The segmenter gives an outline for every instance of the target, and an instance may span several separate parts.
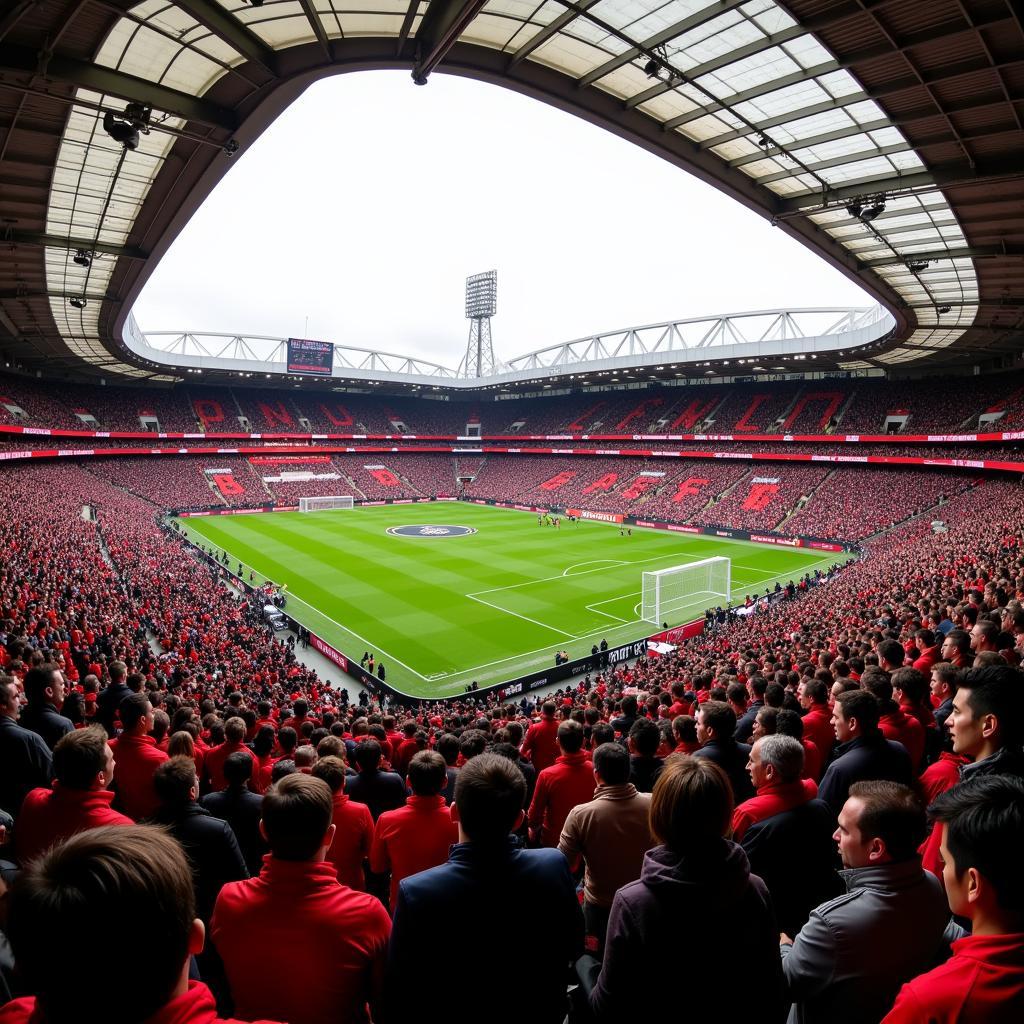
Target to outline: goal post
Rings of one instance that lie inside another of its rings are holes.
[[[714,557],[669,568],[642,572],[641,620],[660,625],[681,609],[691,607],[704,598],[731,598],[731,560],[727,557]]]
[[[350,510],[354,508],[354,500],[352,495],[344,496],[299,497],[299,512],[313,512],[335,510]]]

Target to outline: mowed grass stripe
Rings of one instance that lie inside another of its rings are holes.
[[[368,646],[386,661],[389,682],[412,695],[438,696],[459,692],[471,678],[490,683],[552,664],[552,652],[567,648],[572,656],[583,656],[601,635],[618,644],[650,631],[635,620],[642,572],[723,554],[733,559],[734,595],[741,599],[745,588],[760,593],[775,574],[796,579],[808,566],[834,559],[803,551],[634,528],[632,537],[620,537],[617,527],[588,522],[560,528],[538,527],[532,515],[460,503],[432,503],[313,514],[285,513],[187,519],[181,524],[200,541],[211,542],[278,584],[286,581],[293,600],[288,612],[356,659]],[[465,525],[479,530],[471,536],[446,538],[388,536],[388,527],[417,524]],[[681,622],[703,612],[704,601],[676,616]]]

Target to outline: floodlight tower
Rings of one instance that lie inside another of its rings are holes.
[[[496,285],[497,271],[492,271],[470,275],[466,281],[466,296],[465,315],[471,322],[466,352],[459,369],[460,375],[469,378],[478,378],[491,375],[498,369],[493,349],[490,318],[496,314]]]

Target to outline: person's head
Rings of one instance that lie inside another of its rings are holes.
[[[962,675],[947,722],[947,729],[952,740],[954,752],[977,760],[987,756],[1006,746],[1018,746],[1024,734],[1024,673],[1008,666],[990,666],[967,671]]]
[[[487,734],[480,729],[474,728],[465,731],[459,739],[460,751],[464,761],[468,761],[482,753],[487,749],[488,740]]]
[[[310,769],[316,763],[317,755],[316,750],[311,744],[302,744],[294,751],[294,760],[297,768],[301,770]]]
[[[776,734],[791,737],[799,741],[803,739],[804,729],[803,720],[796,711],[789,709],[779,709],[776,718]]]
[[[593,752],[593,768],[595,776],[599,785],[625,785],[629,780],[631,765],[629,752],[620,744],[613,742],[606,742],[595,748]]]
[[[938,797],[929,807],[929,817],[942,824],[941,856],[943,861],[943,880],[951,912],[977,923],[981,918],[1002,933],[1024,931],[1024,886],[1019,865],[1020,850],[1024,847],[1024,782],[1019,777],[1007,775],[977,776],[955,786]]]
[[[172,734],[168,741],[168,745],[166,751],[169,757],[181,756],[194,757],[195,749],[195,742],[191,733],[185,730],[181,730]]]
[[[799,741],[791,737],[780,735],[766,735],[756,740],[752,746],[746,767],[755,788],[759,790],[767,786],[792,783],[800,780],[804,762],[804,749]]]
[[[122,661],[118,660],[110,663],[108,667],[108,674],[111,685],[124,685],[128,672],[127,665]]]
[[[557,710],[556,704],[552,701],[545,701],[541,707],[542,714],[545,718],[552,719],[554,718]]]
[[[246,733],[246,722],[240,717],[234,716],[227,720],[224,727],[225,739],[228,743],[239,744],[244,740]]]
[[[638,701],[636,696],[632,695],[628,695],[621,700],[621,712],[624,717],[635,717],[638,712]]]
[[[930,687],[931,694],[938,699],[940,703],[952,698],[957,692],[960,670],[950,662],[939,662],[932,666],[931,672]]]
[[[353,756],[359,771],[364,772],[371,772],[376,770],[380,762],[382,754],[380,745],[377,740],[367,739],[356,744]]]
[[[874,695],[866,690],[855,689],[838,694],[833,711],[832,724],[838,742],[844,743],[857,738],[870,735],[877,731],[880,714],[879,702]]]
[[[224,778],[231,788],[244,788],[251,779],[253,772],[253,760],[249,752],[239,751],[234,751],[226,758],[223,767]]]
[[[969,633],[962,629],[952,629],[945,637],[940,648],[940,654],[943,660],[950,661],[962,661],[966,659],[967,664],[970,664],[971,653],[971,638]]]
[[[414,795],[420,797],[428,797],[437,796],[447,785],[447,766],[443,757],[435,751],[421,750],[414,755],[408,765],[408,783]]]
[[[16,720],[18,716],[21,702],[17,682],[12,676],[0,676],[0,713],[5,717]]]
[[[115,763],[105,730],[99,726],[91,726],[84,729],[75,730],[64,735],[56,744],[53,751],[53,766],[55,775],[62,788],[81,791],[108,788],[114,776]]]
[[[556,733],[557,743],[563,754],[575,754],[581,750],[584,737],[582,726],[574,720],[568,719],[559,724]]]
[[[672,721],[672,729],[674,738],[677,743],[697,743],[696,719],[689,715],[677,715]]]
[[[828,686],[824,681],[817,679],[804,679],[799,684],[797,690],[797,698],[802,708],[809,711],[814,705],[823,706],[828,704]]]
[[[719,701],[707,701],[698,708],[696,715],[698,741],[703,744],[713,740],[725,741],[732,738],[736,728],[736,719],[735,712],[727,703]]]
[[[152,706],[147,696],[141,693],[133,693],[124,697],[118,707],[118,711],[124,731],[136,735],[147,735],[151,730],[154,723]]]
[[[979,619],[973,626],[970,633],[970,647],[976,654],[986,651],[998,651],[998,646],[997,642],[1001,628],[994,622],[987,619]]]
[[[526,781],[520,768],[508,759],[492,753],[483,753],[473,758],[460,769],[456,783],[453,817],[459,822],[460,838],[473,842],[494,844],[501,842],[521,825],[526,791]]]
[[[441,754],[445,761],[447,766],[454,767],[457,763],[460,751],[460,746],[458,737],[450,733],[445,733],[438,738],[435,745],[437,752]]]
[[[716,846],[728,832],[734,808],[732,786],[722,768],[707,758],[698,758],[677,754],[666,759],[664,767],[654,787],[650,804],[649,823],[652,836],[675,853],[683,854],[703,851]]]
[[[301,861],[322,860],[333,841],[335,827],[332,823],[333,801],[331,789],[325,780],[294,771],[270,787],[263,799],[260,830],[274,857],[287,861]]]
[[[758,711],[753,724],[752,731],[752,739],[756,739],[774,734],[777,728],[777,716],[780,709],[766,705]]]
[[[74,835],[26,866],[10,894],[8,933],[25,989],[34,993],[43,1018],[50,1024],[67,1024],[83,1020],[82,998],[104,977],[116,982],[118,996],[103,1007],[103,1019],[111,1024],[128,1024],[151,1017],[186,985],[190,956],[203,950],[204,930],[196,918],[192,871],[179,843],[155,825],[105,826]],[[81,952],[60,958],[59,970],[55,967],[56,943]],[[116,969],[106,957],[116,951]]]
[[[344,742],[340,737],[328,734],[319,740],[316,746],[316,754],[318,760],[324,757],[331,756],[338,757],[343,759],[348,751]]]
[[[924,700],[928,691],[928,681],[924,673],[917,669],[909,666],[898,669],[892,675],[891,680],[894,696],[898,702],[912,706],[917,706]]]
[[[891,639],[880,642],[876,649],[880,666],[890,673],[903,665],[905,658],[905,652],[903,646],[896,640]]]
[[[156,794],[163,808],[170,810],[179,809],[197,800],[199,787],[194,760],[186,756],[175,756],[160,764],[154,773],[153,782]]]
[[[288,775],[298,772],[298,769],[294,760],[290,758],[282,758],[274,762],[271,771],[271,784],[275,784]]]
[[[926,834],[926,820],[924,811],[917,797],[909,787],[889,781],[866,781],[854,783],[850,788],[848,798],[839,814],[838,827],[834,835],[845,868],[858,868],[911,860],[918,856],[917,851]]]
[[[656,723],[648,718],[638,718],[630,728],[628,739],[629,748],[631,752],[642,757],[654,757],[661,742],[661,733]]]
[[[285,756],[290,756],[294,751],[298,744],[298,734],[295,729],[290,726],[285,726],[279,730],[277,739],[278,745]]]
[[[304,718],[307,716],[309,708],[308,703],[305,699],[299,698],[293,702],[293,716],[296,718]]]
[[[47,703],[58,709],[63,705],[65,694],[65,686],[63,673],[57,665],[52,663],[46,663],[28,670],[23,681],[24,692],[30,706],[37,707]]]
[[[333,795],[343,791],[346,777],[346,770],[344,762],[340,757],[332,755],[320,757],[312,768],[311,775],[326,782]]]

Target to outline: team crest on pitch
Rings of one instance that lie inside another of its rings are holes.
[[[386,529],[388,534],[398,536],[435,538],[463,536],[477,533],[477,529],[464,526],[442,525],[405,525]]]

